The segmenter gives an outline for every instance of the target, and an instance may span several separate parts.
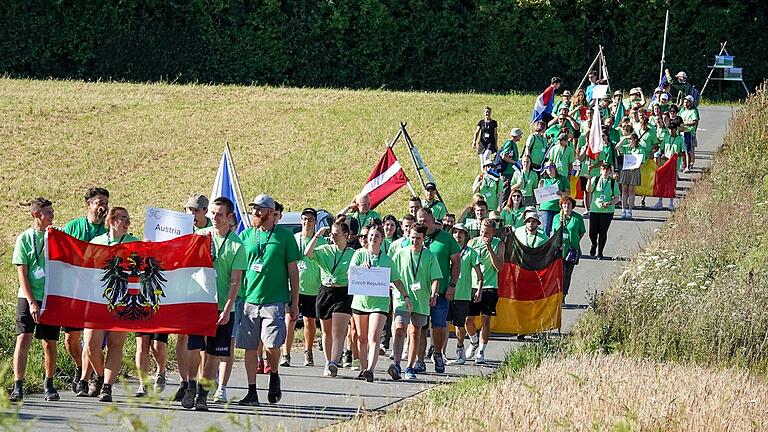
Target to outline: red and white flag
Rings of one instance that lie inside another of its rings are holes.
[[[368,194],[370,198],[371,208],[374,208],[392,194],[402,187],[407,184],[408,180],[404,172],[391,147],[388,147],[385,154],[378,162],[368,179],[367,183],[362,190],[363,194]]]
[[[602,137],[602,124],[599,106],[596,102],[593,110],[592,121],[588,137],[588,143],[587,154],[590,159],[596,160],[599,154],[603,151],[604,145]]]
[[[49,229],[46,234],[45,250],[46,262],[45,267],[46,281],[40,323],[70,327],[142,332],[215,335],[218,316],[216,278],[211,256],[211,237],[192,234],[161,242],[136,242],[107,246],[84,242],[55,229]]]

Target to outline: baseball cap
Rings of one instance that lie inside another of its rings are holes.
[[[685,100],[687,100],[691,102],[694,102],[694,99],[692,95],[687,95],[686,97],[685,95]]]
[[[571,92],[568,90],[566,90],[562,92],[562,96],[571,96]]]
[[[208,207],[209,203],[209,199],[205,196],[201,194],[196,194],[191,196],[190,196],[187,202],[184,207],[185,208],[203,209]]]
[[[523,135],[523,131],[519,128],[513,128],[511,131],[511,136],[518,137],[522,136]]]
[[[622,96],[622,92],[620,90],[616,90],[613,94],[615,96]]]
[[[661,100],[669,100],[669,95],[666,93],[662,93],[660,97]]]
[[[461,223],[457,223],[453,225],[452,229],[453,231],[458,230],[464,231],[464,232],[468,234],[468,229]]]
[[[268,195],[264,194],[259,194],[251,203],[247,204],[251,207],[260,208],[266,208],[275,209],[275,202],[273,198]]]
[[[558,136],[558,140],[568,139],[568,134],[566,133],[560,133]]]
[[[313,208],[306,208],[302,210],[301,215],[309,214],[310,215],[316,219],[318,214],[316,210]]]
[[[429,182],[425,184],[425,190],[436,190],[436,184],[432,182]]]

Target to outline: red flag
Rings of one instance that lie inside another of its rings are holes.
[[[653,196],[661,198],[676,198],[677,166],[678,154],[674,154],[669,160],[656,170],[655,179],[653,186]]]
[[[371,208],[374,208],[392,194],[402,187],[407,184],[408,180],[392,149],[388,147],[385,154],[379,161],[375,167],[361,193],[370,195]]]
[[[49,229],[46,235],[45,249],[46,259],[46,277],[45,292],[40,319],[41,323],[59,326],[153,333],[169,333],[215,335],[218,312],[216,293],[216,276],[211,257],[211,241],[209,236],[188,235],[164,242],[136,242],[107,246],[84,242],[55,229]]]

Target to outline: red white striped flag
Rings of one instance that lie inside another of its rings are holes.
[[[385,154],[378,162],[368,179],[367,183],[362,190],[363,194],[368,194],[370,198],[371,208],[374,208],[392,194],[402,187],[407,184],[408,180],[404,172],[391,147],[388,147]]]
[[[109,246],[97,245],[81,241],[55,229],[49,229],[46,234],[45,294],[40,317],[41,323],[58,326],[140,332],[215,335],[218,314],[217,307],[216,276],[211,257],[211,240],[209,236],[188,235],[164,242],[135,242]]]

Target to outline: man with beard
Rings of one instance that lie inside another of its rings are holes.
[[[248,383],[248,394],[238,402],[240,405],[259,406],[256,384],[258,362],[258,349],[262,340],[266,349],[268,361],[271,366],[268,395],[269,403],[276,403],[281,399],[282,395],[278,371],[280,360],[280,349],[286,339],[285,304],[290,303],[290,315],[293,320],[297,319],[299,310],[299,271],[296,262],[302,259],[302,255],[291,232],[283,228],[275,226],[275,202],[269,195],[261,194],[248,205],[252,208],[252,227],[242,232],[240,238],[244,244],[248,266],[246,271],[243,295],[245,301],[239,325],[237,347],[245,350],[245,365]]]

